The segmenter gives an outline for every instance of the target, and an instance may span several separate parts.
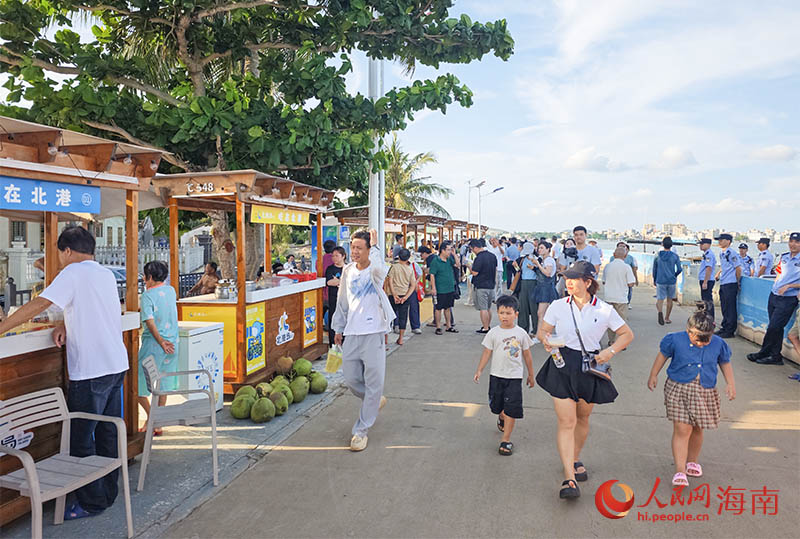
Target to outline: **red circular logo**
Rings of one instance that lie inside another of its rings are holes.
[[[597,490],[595,496],[595,503],[598,510],[602,515],[610,519],[617,519],[622,518],[628,514],[634,503],[634,494],[631,488],[627,484],[620,483],[614,478],[603,483]],[[616,483],[624,494],[624,500],[618,500],[612,492],[612,488]]]

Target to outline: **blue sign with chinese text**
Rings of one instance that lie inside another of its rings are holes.
[[[0,175],[0,209],[11,210],[27,210],[59,212],[94,213],[99,213],[101,208],[101,196],[99,187],[18,178]]]

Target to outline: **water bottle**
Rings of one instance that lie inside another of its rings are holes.
[[[556,335],[552,335],[547,339],[552,347],[551,352],[551,357],[556,367],[560,369],[564,367],[565,363],[560,351],[560,347],[565,346],[565,342],[564,338]]]

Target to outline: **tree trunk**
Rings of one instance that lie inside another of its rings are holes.
[[[250,223],[245,223],[246,261],[246,276],[247,280],[255,280],[257,272],[263,261],[263,241],[259,241],[260,234],[256,234],[256,229],[254,225]]]
[[[212,223],[212,231],[213,245],[218,258],[217,262],[223,279],[235,279],[235,251],[228,252],[226,248],[226,242],[231,242],[231,235],[226,212],[221,210],[210,210],[208,213]]]

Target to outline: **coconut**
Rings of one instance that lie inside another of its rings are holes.
[[[283,394],[287,398],[288,404],[292,404],[294,401],[294,396],[293,392],[288,384],[281,384],[273,389],[273,393],[278,392]]]
[[[245,395],[249,396],[255,399],[257,395],[256,389],[251,386],[245,385],[240,387],[235,394],[234,399]]]
[[[289,405],[288,401],[286,397],[283,393],[277,391],[273,391],[269,398],[275,406],[275,415],[283,415],[287,410]]]
[[[250,415],[251,420],[257,423],[270,421],[275,415],[276,411],[275,406],[271,400],[266,397],[261,397],[251,406]]]
[[[310,377],[310,389],[311,393],[317,394],[322,393],[327,389],[328,382],[325,376],[320,373],[312,373]]]
[[[273,388],[271,384],[263,382],[256,385],[256,392],[259,397],[268,397],[273,390]]]
[[[299,376],[294,379],[290,385],[294,401],[296,403],[302,402],[307,395],[310,387],[310,384],[307,378],[303,376]]]
[[[230,412],[233,417],[237,419],[244,419],[250,417],[251,408],[256,401],[254,397],[247,395],[243,395],[234,399],[230,407]]]
[[[310,374],[313,367],[311,362],[304,358],[300,358],[295,361],[293,365],[293,369],[297,376],[306,376]]]
[[[274,377],[270,383],[274,389],[277,385],[283,384],[287,386],[289,382],[283,375],[279,375]]]
[[[276,363],[276,371],[281,374],[288,374],[292,370],[293,364],[291,357],[285,356],[278,359]]]

